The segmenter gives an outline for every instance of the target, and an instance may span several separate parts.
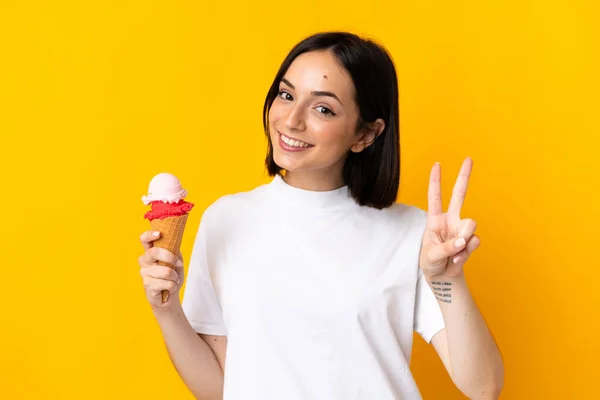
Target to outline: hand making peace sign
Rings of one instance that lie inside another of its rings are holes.
[[[457,278],[463,273],[463,265],[470,255],[480,244],[479,238],[475,235],[476,223],[471,219],[461,219],[460,213],[466,194],[473,163],[468,157],[463,163],[454,187],[447,213],[442,213],[441,182],[441,169],[438,163],[433,166],[431,171],[428,195],[428,217],[421,248],[419,264],[426,278]]]

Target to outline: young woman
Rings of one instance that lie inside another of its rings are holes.
[[[204,212],[192,252],[182,305],[177,294],[184,278],[182,257],[151,245],[156,238],[150,230],[140,237],[146,251],[139,260],[146,291],[173,363],[186,385],[198,399],[255,400],[352,400],[421,399],[409,367],[414,330],[432,343],[457,387],[471,399],[497,399],[503,384],[503,363],[498,349],[468,289],[463,272],[464,264],[479,244],[474,221],[460,216],[473,161],[467,159],[461,168],[447,213],[443,213],[440,191],[440,165],[434,164],[430,179],[428,212],[396,201],[400,174],[398,88],[394,64],[385,50],[373,42],[343,31],[313,35],[294,47],[281,66],[266,97],[263,122],[268,142],[266,165],[272,181],[253,190],[220,198]],[[158,260],[180,265],[177,271],[157,265]],[[168,302],[161,302],[161,290],[169,290]]]

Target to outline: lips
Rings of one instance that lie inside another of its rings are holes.
[[[277,132],[279,133],[281,141],[290,147],[302,149],[303,148],[308,148],[313,147],[315,146],[308,143],[286,135],[278,131]]]
[[[308,151],[315,146],[289,137],[278,132],[279,134],[279,140],[277,141],[279,149],[287,153],[298,153]]]

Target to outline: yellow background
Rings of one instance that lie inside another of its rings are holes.
[[[442,163],[445,205],[462,158],[472,156],[475,162],[464,214],[478,221],[482,245],[466,266],[468,283],[503,352],[506,365],[505,399],[599,399],[600,265],[598,254],[598,183],[599,3],[595,1],[534,2],[422,1],[233,2],[203,1],[56,1],[3,1],[0,5],[0,118],[1,227],[0,399],[192,399],[169,361],[143,293],[137,260],[142,250],[137,237],[148,227],[141,199],[153,174],[167,170],[181,178],[197,208],[191,214],[182,249],[187,260],[202,211],[221,195],[248,189],[269,180],[263,172],[264,138],[261,129],[261,107],[272,78],[291,45],[318,30],[347,29],[381,40],[396,61],[401,88],[402,201],[425,208],[429,169],[436,160]],[[425,399],[461,399],[432,349],[417,339],[411,364]]]

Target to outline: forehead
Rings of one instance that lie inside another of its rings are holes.
[[[347,71],[340,65],[332,54],[328,51],[314,51],[303,53],[294,60],[288,69],[284,77],[290,81],[298,91],[333,91],[345,105],[344,99],[349,100],[354,98],[354,85]]]

